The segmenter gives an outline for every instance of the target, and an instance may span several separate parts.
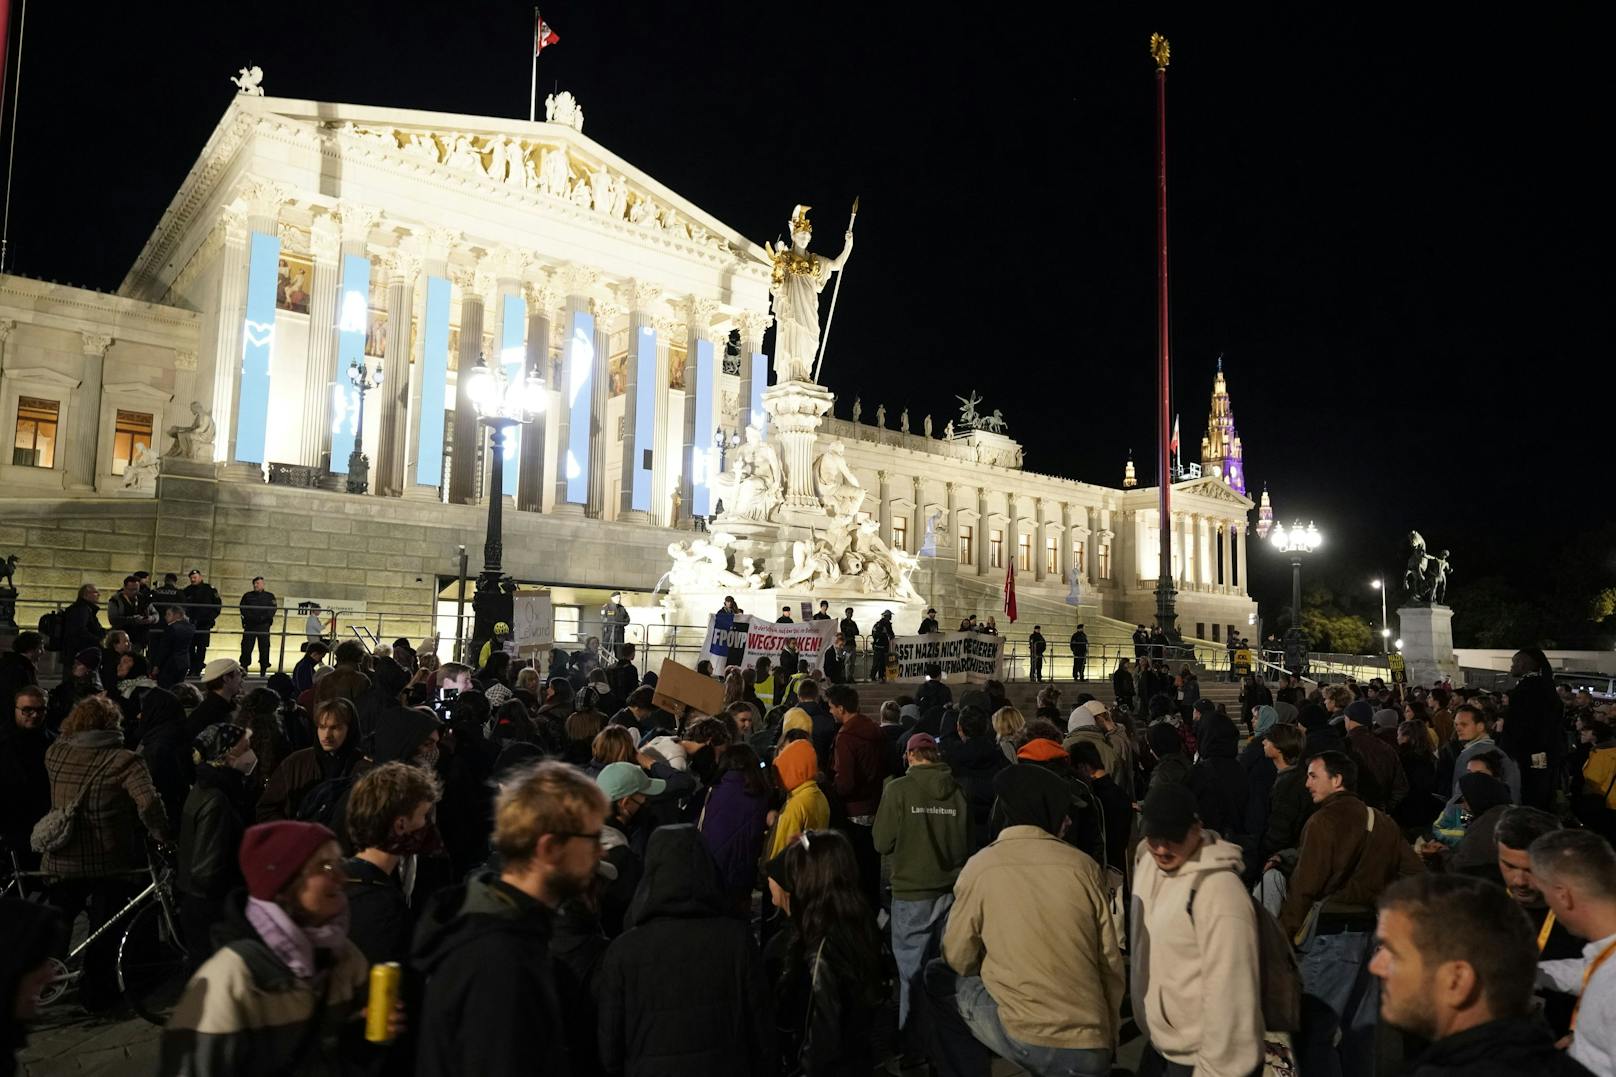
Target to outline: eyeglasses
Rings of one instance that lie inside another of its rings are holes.
[[[41,715],[45,713],[45,708],[40,706],[17,706],[18,713],[28,715]]]

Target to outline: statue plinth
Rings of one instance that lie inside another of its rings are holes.
[[[1453,612],[1448,606],[1434,604],[1402,607],[1398,610],[1399,634],[1410,683],[1430,686],[1445,678],[1460,679],[1460,669],[1454,650],[1451,624]]]
[[[832,392],[813,382],[792,381],[768,387],[762,394],[763,406],[770,416],[773,432],[778,436],[782,449],[781,455],[787,481],[785,504],[788,508],[817,509],[820,503],[813,482],[814,451],[818,430],[836,398]]]

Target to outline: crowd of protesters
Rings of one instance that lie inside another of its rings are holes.
[[[48,904],[7,903],[0,918],[0,979],[12,1047],[80,912],[94,925],[130,895],[130,872],[151,856],[172,858],[191,977],[161,1038],[161,1074],[871,1074],[879,1069],[983,1076],[996,1056],[1035,1074],[1110,1074],[1128,1021],[1147,1041],[1141,1070],[1150,1074],[1611,1074],[1616,1063],[1615,747],[1608,704],[1556,690],[1541,652],[1520,651],[1509,692],[1248,682],[1235,715],[1198,694],[1192,671],[1144,659],[1113,702],[1043,686],[1031,715],[1009,704],[1002,683],[946,685],[937,667],[914,690],[867,709],[858,689],[798,662],[725,671],[723,708],[704,715],[660,694],[629,643],[552,653],[539,669],[489,647],[475,666],[438,661],[431,646],[310,643],[295,671],[246,691],[244,661],[217,657],[188,679],[108,691],[130,652],[118,642],[73,656],[62,701],[31,683],[41,638],[24,632],[1,667],[13,715],[0,732],[0,824],[9,855],[49,879]],[[91,1011],[118,1005],[111,939],[88,947],[77,1001]],[[371,967],[398,963],[403,984],[380,1037],[366,1037]],[[43,819],[71,813],[68,836],[35,851]]]

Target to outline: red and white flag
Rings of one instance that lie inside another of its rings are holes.
[[[1017,617],[1017,608],[1015,586],[1015,563],[1013,557],[1007,564],[1004,588],[1004,602],[1003,611],[1011,623],[1014,623]]]
[[[534,56],[538,57],[544,48],[555,44],[559,42],[559,36],[552,30],[535,9]]]
[[[1170,447],[1175,454],[1179,452],[1180,444],[1180,434],[1179,417],[1175,414],[1173,424]]]

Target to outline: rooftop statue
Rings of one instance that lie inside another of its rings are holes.
[[[812,227],[808,219],[809,206],[797,205],[789,222],[790,244],[763,244],[772,264],[770,289],[776,328],[774,369],[777,383],[813,380],[813,366],[820,342],[819,296],[833,273],[843,269],[852,249],[852,230],[845,232],[843,251],[833,259],[811,253],[807,249],[812,236]]]

